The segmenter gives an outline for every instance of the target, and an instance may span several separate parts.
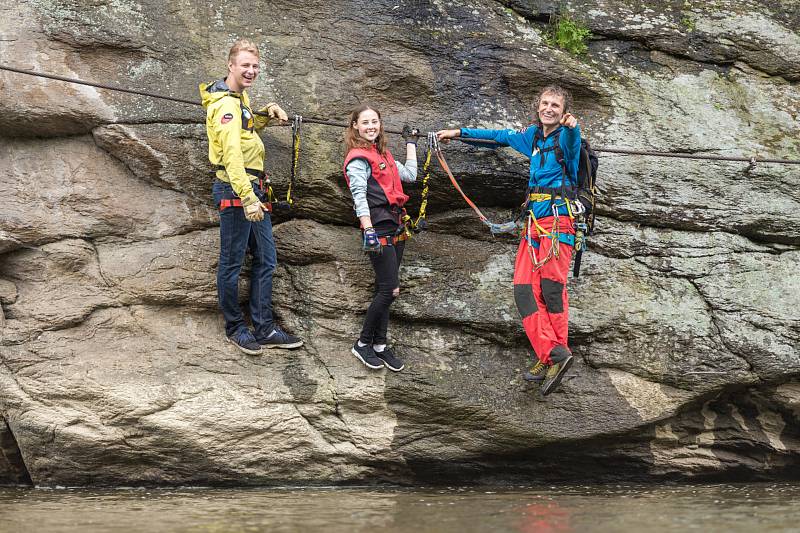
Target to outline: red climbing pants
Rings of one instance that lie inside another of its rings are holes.
[[[515,302],[522,319],[523,327],[538,358],[544,363],[550,363],[550,351],[557,346],[568,347],[568,298],[566,286],[573,250],[572,245],[562,242],[556,244],[558,250],[550,250],[554,246],[553,239],[542,236],[536,237],[536,230],[531,229],[532,242],[538,243],[538,248],[529,246],[524,235],[519,245],[516,258],[513,283]],[[558,231],[562,234],[574,235],[575,230],[569,217],[561,216]],[[544,230],[549,231],[553,229],[555,217],[543,217],[537,221]],[[542,262],[546,258],[546,262],[537,268],[535,262]]]

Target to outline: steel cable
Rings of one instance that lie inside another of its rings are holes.
[[[760,163],[800,165],[800,160],[769,158],[725,156],[719,155],[703,155],[684,152],[669,152],[627,149],[611,147],[592,147],[595,152],[629,155],[686,159],[734,162],[744,162],[753,165]],[[114,91],[198,106],[203,105],[199,102],[155,93],[92,82],[67,77],[0,65],[0,70],[76,84]],[[302,120],[306,123],[346,128],[348,124],[324,119],[308,118],[304,116]],[[490,141],[470,141],[470,144],[498,145]],[[402,134],[400,130],[384,129],[385,133]],[[267,116],[267,114],[255,111],[256,115]],[[421,132],[418,137],[426,136],[428,132]],[[289,122],[277,126],[293,126]]]

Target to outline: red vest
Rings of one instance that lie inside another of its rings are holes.
[[[382,155],[377,150],[374,145],[368,149],[358,148],[351,149],[346,156],[343,168],[345,179],[349,187],[349,179],[347,175],[346,168],[351,161],[358,158],[364,159],[370,164],[372,176],[368,179],[367,194],[367,200],[370,210],[370,216],[373,224],[385,220],[391,220],[399,224],[402,208],[409,198],[403,191],[398,169],[395,160],[388,150]]]

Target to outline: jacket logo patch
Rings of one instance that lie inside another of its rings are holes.
[[[379,165],[380,170],[382,170],[386,169],[387,166],[386,163],[382,162],[380,162]]]
[[[232,120],[233,119],[233,115],[230,113],[226,113],[221,119],[221,124],[226,124]]]

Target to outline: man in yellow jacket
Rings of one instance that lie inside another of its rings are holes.
[[[220,253],[217,277],[219,304],[224,316],[227,340],[249,355],[261,354],[263,348],[297,348],[303,344],[302,340],[282,330],[274,321],[272,310],[272,279],[277,260],[264,178],[264,146],[257,132],[271,122],[288,120],[286,113],[274,102],[261,109],[268,117],[253,115],[246,89],[251,87],[259,72],[259,51],[252,41],[241,39],[234,43],[229,53],[227,78],[199,86],[203,105],[207,111],[206,126],[209,143],[209,159],[217,175],[212,188],[214,200],[220,211]],[[254,330],[248,328],[238,301],[238,279],[248,246],[253,257],[249,301],[249,308]]]

